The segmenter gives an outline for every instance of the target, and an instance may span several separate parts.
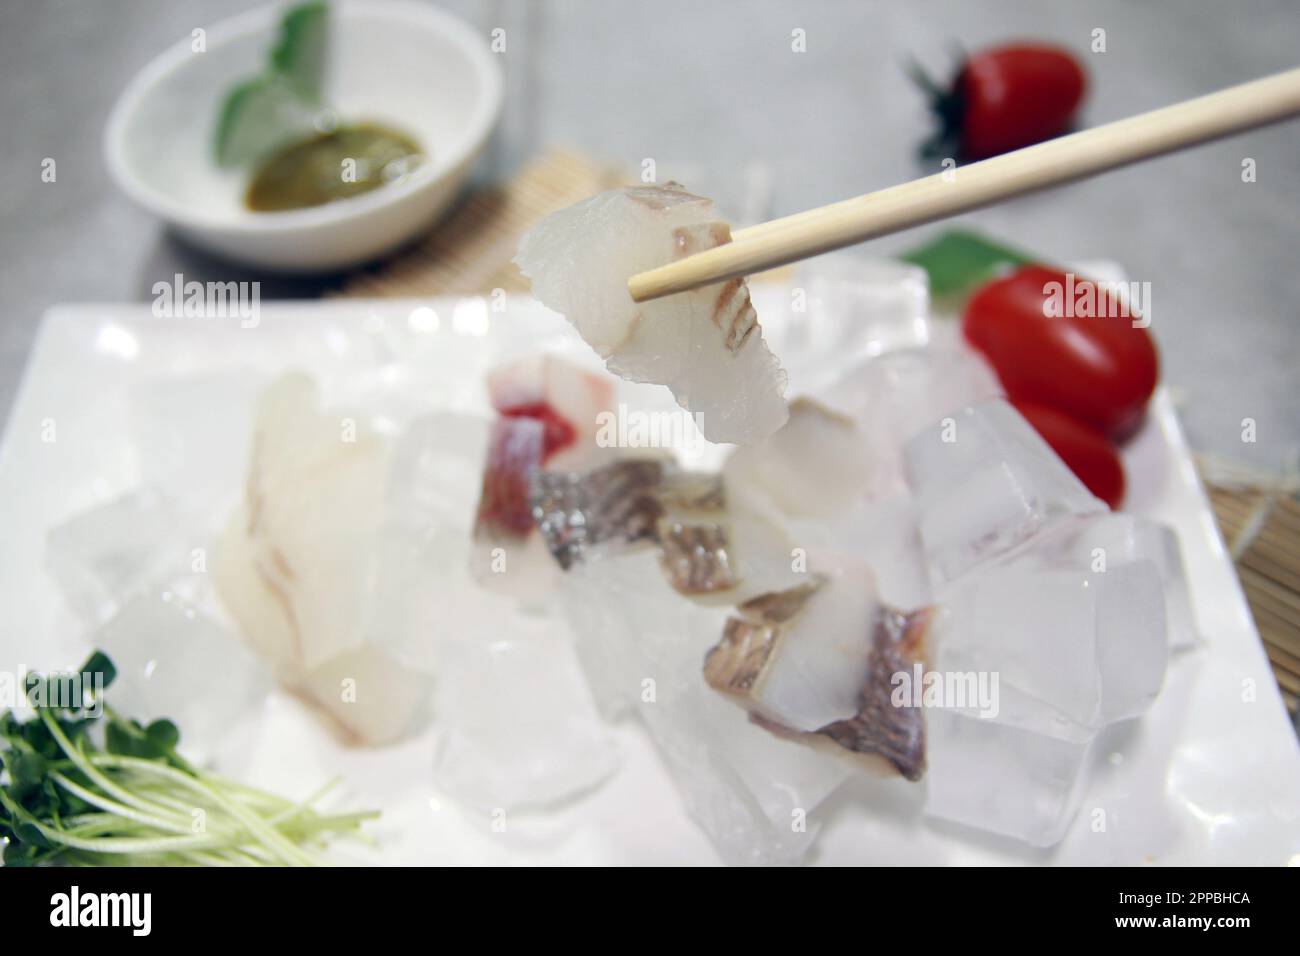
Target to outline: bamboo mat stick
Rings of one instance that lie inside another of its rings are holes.
[[[634,301],[643,301],[758,272],[998,202],[1008,198],[1079,179],[1176,150],[1300,115],[1300,69],[1295,69],[1218,92],[1052,140],[969,165],[738,231],[732,242],[631,277],[627,286]]]

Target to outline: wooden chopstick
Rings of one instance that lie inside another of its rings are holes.
[[[757,272],[988,205],[1012,197],[1075,180],[1200,143],[1300,115],[1300,69],[1295,69],[951,170],[737,231],[732,242],[630,277],[628,290],[634,301],[644,301]]]

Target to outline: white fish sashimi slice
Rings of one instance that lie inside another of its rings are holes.
[[[588,370],[550,354],[537,354],[496,367],[488,373],[487,386],[491,404],[501,415],[529,417],[547,415],[553,417],[546,421],[548,433],[543,464],[549,469],[580,469],[589,466],[599,455],[597,436],[602,413],[610,412],[614,403],[615,380],[605,372]],[[570,433],[551,437],[550,432],[554,427]],[[561,439],[561,447],[552,447],[557,437]]]
[[[665,187],[645,186],[605,192],[549,216],[522,239],[516,261],[531,282],[536,298],[566,316],[613,372],[634,381],[668,385],[679,404],[696,415],[700,429],[711,442],[751,443],[773,433],[786,421],[785,374],[765,342],[744,280],[734,280],[644,303],[633,303],[625,284],[631,275],[730,241],[730,228],[718,218],[712,203],[671,184]]]
[[[219,591],[251,644],[280,669],[312,668],[353,645],[364,609],[358,582],[369,578],[372,553],[365,545],[380,524],[389,450],[381,437],[360,426],[344,440],[345,419],[320,413],[315,384],[304,375],[288,375],[269,386],[259,401],[245,497],[220,544],[216,572]]]
[[[788,737],[875,769],[889,768],[910,780],[920,779],[925,767],[924,719],[916,708],[893,706],[894,676],[923,658],[930,613],[926,610],[903,615],[879,602],[869,569],[846,555],[836,570],[788,590],[766,594],[741,605],[726,624],[722,638],[706,657],[703,674],[708,685],[748,709],[754,721],[780,736]]]
[[[372,583],[377,571],[377,539],[384,520],[390,456],[389,443],[362,423],[320,410],[316,384],[305,375],[291,373],[274,382],[259,399],[245,498],[219,543],[215,572],[217,592],[248,643],[271,664],[280,682],[333,717],[351,742],[380,743],[394,739],[407,729],[429,686],[428,674],[417,673],[367,640],[365,629]]]

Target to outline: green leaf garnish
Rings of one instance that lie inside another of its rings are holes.
[[[321,111],[321,95],[329,33],[328,3],[310,2],[290,8],[282,17],[277,42],[269,53],[267,68],[262,72],[238,83],[226,95],[219,110],[214,139],[214,154],[219,165],[229,167],[252,166],[289,142],[310,134]]]
[[[320,102],[329,29],[328,6],[326,2],[307,2],[287,10],[281,21],[279,39],[270,54],[270,68],[283,76],[302,97],[312,102]]]
[[[943,232],[935,239],[900,256],[902,260],[918,265],[927,272],[932,294],[937,298],[943,298],[968,291],[1007,270],[1023,265],[1044,262],[1039,258],[993,241],[973,231],[956,229]]]
[[[81,671],[82,675],[99,675],[102,681],[102,688],[107,689],[117,677],[117,671],[111,660],[103,652],[95,651],[82,666]]]
[[[36,697],[32,702],[37,715],[23,722],[13,711],[0,712],[0,832],[5,866],[28,866],[52,863],[88,865],[136,863],[154,865],[213,863],[295,865],[315,863],[305,847],[319,844],[330,836],[355,832],[377,813],[321,814],[309,802],[297,803],[214,776],[191,765],[176,751],[181,733],[172,721],[160,718],[144,726],[117,713],[100,699],[91,710],[84,695],[80,700]],[[105,687],[117,675],[112,661],[97,651],[75,679],[61,674],[31,682],[43,691],[53,687],[80,689],[85,696],[97,689],[86,684],[84,675],[99,675]]]
[[[293,140],[300,139],[312,132],[317,110],[300,97],[284,79],[274,74],[264,74],[244,82],[232,89],[222,109],[216,132],[216,157],[220,165],[230,167],[253,165]]]

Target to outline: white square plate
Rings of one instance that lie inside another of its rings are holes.
[[[136,487],[146,477],[168,481],[208,482],[239,491],[252,400],[261,386],[282,369],[301,368],[316,374],[328,400],[346,401],[394,382],[419,382],[422,408],[483,409],[482,373],[502,358],[548,347],[591,358],[563,320],[523,299],[494,314],[480,298],[413,302],[387,300],[265,304],[257,328],[242,329],[236,319],[156,318],[147,304],[58,306],[46,315],[0,449],[0,668],[41,670],[76,666],[90,649],[44,567],[45,533],[68,517]],[[1166,394],[1158,393],[1144,429],[1124,451],[1131,484],[1127,508],[1175,527],[1183,552],[1202,646],[1174,658],[1159,700],[1142,721],[1107,730],[1082,808],[1064,842],[1050,851],[1033,851],[1002,840],[921,820],[903,783],[867,781],[845,788],[822,813],[826,824],[812,856],[821,863],[1286,864],[1300,859],[1300,753],[1239,586]],[[459,807],[434,790],[431,769],[435,728],[398,746],[363,751],[339,746],[294,699],[276,692],[240,747],[237,765],[218,768],[286,794],[303,794],[338,774],[347,804],[381,808],[376,848],[346,849],[345,859],[389,863],[714,863],[718,856],[683,811],[670,779],[638,725],[617,728],[622,768],[603,788],[556,811],[520,816],[499,833],[488,817]],[[767,333],[781,355],[788,290],[765,288],[754,291]],[[131,416],[141,394],[156,394],[152,438],[170,448],[137,450],[139,431]]]

